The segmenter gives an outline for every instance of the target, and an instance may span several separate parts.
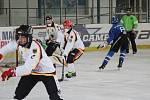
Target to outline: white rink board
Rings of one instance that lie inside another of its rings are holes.
[[[98,71],[98,66],[100,65],[104,58],[107,52],[106,51],[94,52],[89,52],[84,54],[76,63],[77,77],[73,78],[68,81],[63,81],[65,82],[60,83],[64,100],[149,100],[150,98],[150,65],[150,51],[149,49],[147,49],[142,50],[138,50],[138,51],[137,55],[128,54],[125,60],[125,62],[122,70],[118,71],[116,65],[117,67],[118,61],[118,54],[113,57],[112,59],[103,71]],[[18,84],[19,78],[11,78],[11,79],[5,82],[0,82],[0,100],[12,100],[13,94],[17,85]],[[40,82],[35,86],[31,92],[27,97],[25,100],[49,100],[44,85]],[[58,74],[60,74],[60,68],[61,67],[57,68]]]
[[[111,26],[111,24],[85,24],[87,25],[83,25],[85,30],[86,30],[86,33],[82,32],[82,29],[78,29],[78,31],[81,31],[81,35],[83,42],[84,42],[86,47],[97,47],[97,46],[99,43],[99,41],[103,41],[107,39],[108,37],[108,33]],[[137,45],[150,45],[150,23],[140,23],[138,26],[137,31],[136,29],[137,34],[136,41]],[[11,27],[0,27],[0,48],[8,43],[10,40],[15,39],[14,29],[17,27],[15,26]],[[34,30],[33,28],[33,37],[34,37],[41,40],[42,41],[48,38],[48,36],[46,26],[42,25],[44,26],[33,26]],[[87,45],[86,42],[91,43]]]

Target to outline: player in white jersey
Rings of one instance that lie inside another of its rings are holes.
[[[82,40],[81,39],[78,32],[73,29],[73,25],[71,21],[69,20],[65,20],[63,24],[65,32],[64,31],[65,38],[65,42],[63,56],[66,57],[68,66],[67,69],[66,77],[68,78],[72,78],[70,77],[76,76],[76,71],[74,67],[74,61],[78,59],[79,59],[79,58],[84,52],[85,47]]]
[[[62,62],[62,57],[60,56],[63,51],[64,43],[64,35],[60,26],[61,25],[56,24],[54,21],[53,17],[51,16],[46,16],[46,23],[49,36],[49,38],[50,39],[46,40],[46,43],[47,47],[45,51],[46,51],[47,55],[51,57],[52,61],[56,64],[61,64]]]
[[[25,63],[16,67],[13,67],[8,70],[3,72],[1,76],[2,80],[5,81],[7,77],[8,78],[13,77],[17,77],[21,76],[21,78],[17,87],[15,93],[14,99],[21,100],[25,98],[29,93],[34,86],[35,86],[37,82],[42,81],[45,86],[48,93],[49,97],[50,100],[64,100],[59,97],[60,90],[57,77],[56,76],[56,71],[51,60],[46,54],[40,43],[32,39],[32,30],[31,26],[27,25],[21,25],[20,27],[16,29],[16,41],[12,41],[7,45],[0,49],[0,56],[1,60],[3,59],[3,55],[4,55],[13,51],[18,50],[19,53],[22,57]]]
[[[61,28],[60,25],[59,25],[53,22],[55,21],[53,20],[52,16],[47,16],[46,19],[47,28],[50,38],[48,42],[47,40],[47,44],[49,44],[51,42],[55,42],[60,44],[60,48],[62,49],[64,44],[64,36]]]

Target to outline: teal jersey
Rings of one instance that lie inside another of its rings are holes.
[[[127,32],[130,31],[134,31],[132,30],[136,28],[138,24],[138,21],[136,17],[137,16],[131,15],[130,16],[124,15],[121,20],[121,22]]]

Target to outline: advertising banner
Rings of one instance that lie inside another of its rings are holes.
[[[78,31],[85,46],[86,47],[96,47],[98,46],[100,41],[105,41],[107,40],[109,31],[112,25],[110,24],[84,24],[86,25],[81,24],[83,25],[78,25],[73,28]],[[136,41],[137,45],[150,45],[150,23],[140,23],[136,31],[137,36],[136,37]],[[1,48],[5,45],[9,43],[11,40],[15,40],[15,29],[19,26],[14,26],[10,27],[0,27],[0,48]],[[33,28],[33,37],[42,41],[43,42],[47,39],[49,38],[50,32],[54,32],[53,28],[49,28],[47,29],[45,25],[41,26],[32,26]],[[5,62],[12,62],[12,59],[15,63],[15,51],[14,53],[8,54],[4,57],[8,60]]]
[[[84,25],[79,25],[74,28],[81,34],[81,37],[86,47],[94,47],[98,46],[99,42],[102,41],[106,41],[108,37],[109,29],[110,29],[112,25],[110,24],[88,24]],[[140,23],[137,28],[135,32],[136,32],[136,41],[137,45],[150,45],[150,23]]]
[[[81,24],[74,27],[79,33],[86,47],[97,47],[100,41],[106,41],[108,37],[109,29],[111,28],[111,24],[84,24],[86,25]],[[137,36],[136,37],[136,41],[137,45],[150,45],[150,23],[140,23],[137,28],[136,32]],[[11,40],[15,39],[15,30],[16,26],[12,27],[0,27],[0,48],[5,45]],[[49,37],[47,32],[49,31],[51,31],[46,29],[46,26],[33,26],[33,37],[42,41],[44,41]]]

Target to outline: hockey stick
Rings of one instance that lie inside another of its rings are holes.
[[[64,58],[63,60],[63,64],[62,69],[61,78],[57,80],[60,82],[62,82],[64,79],[64,66],[65,68],[64,62]]]
[[[18,65],[18,61],[19,63],[18,58],[18,54],[19,48],[19,44],[17,45],[16,54],[16,68]]]

